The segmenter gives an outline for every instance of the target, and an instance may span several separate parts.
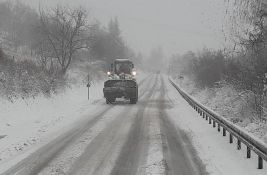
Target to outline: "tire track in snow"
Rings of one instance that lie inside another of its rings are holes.
[[[147,112],[147,118],[148,116],[150,121],[149,126],[148,141],[149,139],[149,148],[147,153],[147,157],[146,164],[144,167],[145,169],[145,173],[143,174],[150,175],[154,175],[152,174],[159,175],[164,175],[165,173],[165,163],[163,155],[162,144],[162,138],[160,128],[159,114],[159,110],[157,107],[157,103],[152,103],[148,108]],[[159,91],[159,89],[154,95],[153,100],[154,100],[158,99]]]
[[[72,175],[73,174],[92,174],[96,175],[109,174],[115,164],[122,146],[123,146],[125,140],[127,140],[127,133],[128,133],[134,118],[133,114],[135,114],[137,109],[138,111],[139,103],[136,105],[125,105],[123,111],[113,116],[109,116],[115,118],[105,129],[90,142],[84,152],[76,161],[66,174]],[[151,81],[154,79],[149,79],[151,80],[145,83],[149,86],[144,86],[145,90],[141,94],[139,99],[143,99],[143,96],[150,89]],[[146,99],[147,94],[144,99]]]
[[[94,118],[88,121],[81,124],[79,128],[73,128],[42,147],[32,154],[18,163],[14,166],[8,170],[3,173],[2,175],[15,175],[13,174],[22,175],[35,175],[39,173],[53,158],[63,150],[64,150],[67,145],[73,141],[89,128],[93,126],[100,118],[112,108],[112,106],[106,108],[102,111],[97,114]]]
[[[52,141],[43,146],[32,154],[24,159],[20,161],[15,165],[1,174],[6,175],[11,175],[15,174],[20,175],[35,175],[37,174],[47,166],[50,161],[51,161],[66,148],[69,144],[73,142],[78,138],[85,132],[97,123],[101,118],[106,113],[111,109],[115,107],[116,106],[108,106],[94,117],[88,121],[83,121],[78,128],[73,128],[65,133],[57,137]],[[143,84],[151,75],[150,75],[145,78],[139,82],[139,86],[142,86]],[[144,95],[145,91],[144,93],[141,95]]]
[[[197,154],[192,144],[190,139],[185,132],[176,128],[175,124],[170,120],[165,110],[172,107],[171,102],[165,99],[166,93],[167,93],[164,79],[161,76],[161,92],[160,103],[158,103],[158,107],[160,110],[160,128],[162,135],[162,144],[163,154],[165,161],[165,165],[166,173],[164,174],[171,175],[204,175],[208,174],[205,167],[201,161],[197,156]]]
[[[147,95],[144,102],[140,103],[140,108],[136,115],[133,123],[131,126],[130,131],[127,136],[127,140],[123,146],[119,156],[114,167],[113,168],[110,174],[113,175],[133,175],[137,174],[142,164],[145,164],[146,155],[148,147],[147,132],[148,134],[148,118],[144,116],[144,112],[146,108],[150,101],[149,101],[154,92],[158,82],[158,76],[157,74],[155,82],[152,88]]]

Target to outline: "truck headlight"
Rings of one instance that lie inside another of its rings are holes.
[[[111,71],[110,73],[108,70],[107,75],[111,75]]]
[[[132,74],[134,76],[138,73],[135,71],[133,71]]]

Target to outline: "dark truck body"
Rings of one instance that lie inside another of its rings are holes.
[[[116,98],[121,98],[130,99],[130,103],[135,104],[138,100],[138,85],[135,80],[131,80],[121,79],[116,80],[112,79],[114,80],[107,80],[104,84],[103,93],[104,91],[104,97],[106,98],[106,102],[108,103],[112,103],[115,102]]]

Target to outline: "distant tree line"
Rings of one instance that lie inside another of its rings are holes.
[[[7,48],[12,48],[15,53],[18,49],[22,49],[25,51],[30,51],[31,55],[36,57],[38,62],[45,71],[56,73],[54,72],[65,74],[73,60],[79,52],[83,52],[87,54],[87,57],[97,60],[101,60],[109,63],[116,58],[125,58],[138,59],[134,52],[129,48],[122,37],[117,18],[111,19],[107,27],[103,27],[99,22],[90,21],[88,13],[84,8],[71,8],[58,5],[56,7],[46,10],[42,9],[42,7],[37,11],[24,4],[20,0],[14,3],[7,1],[0,3],[0,22],[1,46]]]

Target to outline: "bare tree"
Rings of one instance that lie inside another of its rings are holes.
[[[234,39],[235,45],[239,46],[245,50],[245,54],[242,61],[240,66],[242,70],[240,79],[241,83],[246,90],[250,90],[254,94],[254,98],[255,110],[259,118],[261,118],[263,113],[262,108],[264,105],[264,87],[265,73],[267,65],[266,57],[267,51],[266,52],[267,40],[267,29],[265,24],[266,22],[267,11],[266,10],[266,0],[236,0],[232,2],[234,6],[229,16],[231,27],[232,38],[236,38]],[[227,3],[231,3],[231,1],[227,1]],[[232,8],[232,5],[228,6]]]
[[[60,67],[61,73],[65,74],[70,65],[75,53],[81,49],[88,49],[89,43],[90,38],[88,34],[89,28],[87,24],[87,18],[86,11],[81,8],[75,9],[71,9],[63,7],[58,6],[49,13],[40,10],[40,14],[41,30],[43,35],[42,48],[42,52],[45,53],[42,57],[43,63],[46,64],[47,62],[47,58],[51,58],[50,59],[51,64],[53,64],[55,59]]]

